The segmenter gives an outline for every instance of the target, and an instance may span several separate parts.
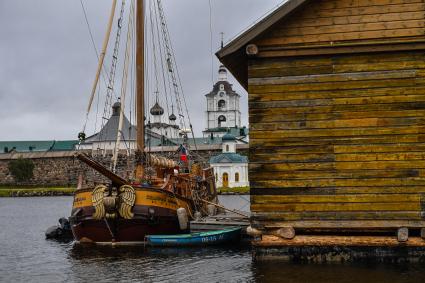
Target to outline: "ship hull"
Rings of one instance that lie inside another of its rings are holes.
[[[177,209],[180,207],[186,208],[190,214],[192,209],[190,200],[177,197],[167,192],[159,190],[143,188],[138,188],[136,191],[136,203],[132,210],[134,217],[131,219],[124,219],[118,216],[112,219],[107,219],[97,220],[93,218],[95,210],[91,203],[91,190],[83,190],[75,192],[72,214],[70,221],[72,231],[75,241],[81,243],[92,243],[101,244],[116,243],[137,244],[145,242],[145,236],[155,234],[165,235],[183,233],[188,232],[180,229],[177,213]]]

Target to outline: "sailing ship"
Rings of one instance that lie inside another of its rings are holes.
[[[130,31],[128,37],[135,33],[136,41],[135,55],[136,89],[136,125],[137,129],[136,138],[137,144],[135,172],[132,180],[121,177],[114,171],[118,154],[119,134],[114,152],[113,164],[109,169],[85,153],[77,152],[75,157],[105,177],[109,182],[92,187],[83,187],[81,178],[75,192],[70,221],[72,232],[76,242],[137,244],[143,243],[147,235],[162,235],[184,233],[188,232],[188,219],[207,213],[208,209],[207,203],[217,203],[214,175],[212,168],[191,162],[185,159],[178,162],[164,157],[151,155],[145,143],[145,31],[145,17],[146,3],[142,0],[137,0],[131,4],[133,20],[129,19],[129,27],[132,22],[135,26],[134,33]],[[90,102],[87,113],[89,112],[101,71],[113,20],[117,0],[113,0],[111,14],[109,20],[107,35],[104,42]],[[167,54],[166,64],[174,79],[174,87],[176,83],[176,76],[172,67],[170,50],[166,50]],[[122,25],[123,0],[119,22],[119,29]],[[161,0],[151,0],[156,2],[154,7],[161,7]],[[148,168],[155,170],[153,176],[147,174]],[[85,138],[84,131],[78,135],[82,142]],[[123,66],[129,65],[128,53]],[[164,21],[160,21],[161,28],[166,31]],[[187,134],[191,131],[185,131],[183,140],[187,140]],[[163,11],[159,10],[159,15],[163,18]],[[166,42],[168,49],[170,44],[166,38]],[[182,143],[181,148],[189,146]],[[121,120],[123,115],[123,109],[121,109]],[[123,105],[124,97],[120,97]],[[192,136],[194,131],[190,125]],[[127,42],[127,47],[132,45]],[[116,51],[113,58],[116,59]]]

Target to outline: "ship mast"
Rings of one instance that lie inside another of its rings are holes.
[[[144,149],[145,146],[144,141],[145,136],[144,117],[144,81],[145,77],[144,70],[145,61],[144,52],[145,48],[144,29],[144,0],[137,0],[136,7],[136,114],[137,134],[136,138],[137,146],[137,150],[141,155],[143,161]],[[137,169],[142,175],[143,167]],[[139,165],[143,166],[144,165],[138,164]]]

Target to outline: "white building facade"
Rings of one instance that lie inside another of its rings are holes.
[[[229,134],[227,134],[222,137],[222,152],[220,155],[214,156],[210,159],[210,165],[213,167],[216,181],[216,185],[218,188],[223,187],[233,188],[236,187],[245,187],[249,186],[248,171],[248,161],[247,157],[236,153],[236,138]]]
[[[227,128],[234,128],[236,129],[241,128],[240,96],[240,95],[233,90],[232,84],[229,83],[227,75],[227,71],[224,66],[220,66],[218,80],[214,86],[212,91],[206,95],[207,102],[206,121],[206,128],[204,132],[204,137],[210,136],[211,132],[215,137],[223,137],[227,132]]]

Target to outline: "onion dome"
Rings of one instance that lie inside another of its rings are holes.
[[[236,141],[236,137],[232,135],[229,133],[225,134],[222,138],[223,143],[224,142],[229,141]]]
[[[164,114],[164,110],[158,103],[157,101],[154,106],[150,109],[150,112],[152,115],[159,116]]]
[[[172,121],[176,121],[177,119],[177,118],[174,114],[173,112],[169,117],[169,120]]]
[[[112,108],[113,112],[112,111],[112,116],[118,116],[120,115],[121,107],[121,103],[119,102],[117,102],[113,104]]]

